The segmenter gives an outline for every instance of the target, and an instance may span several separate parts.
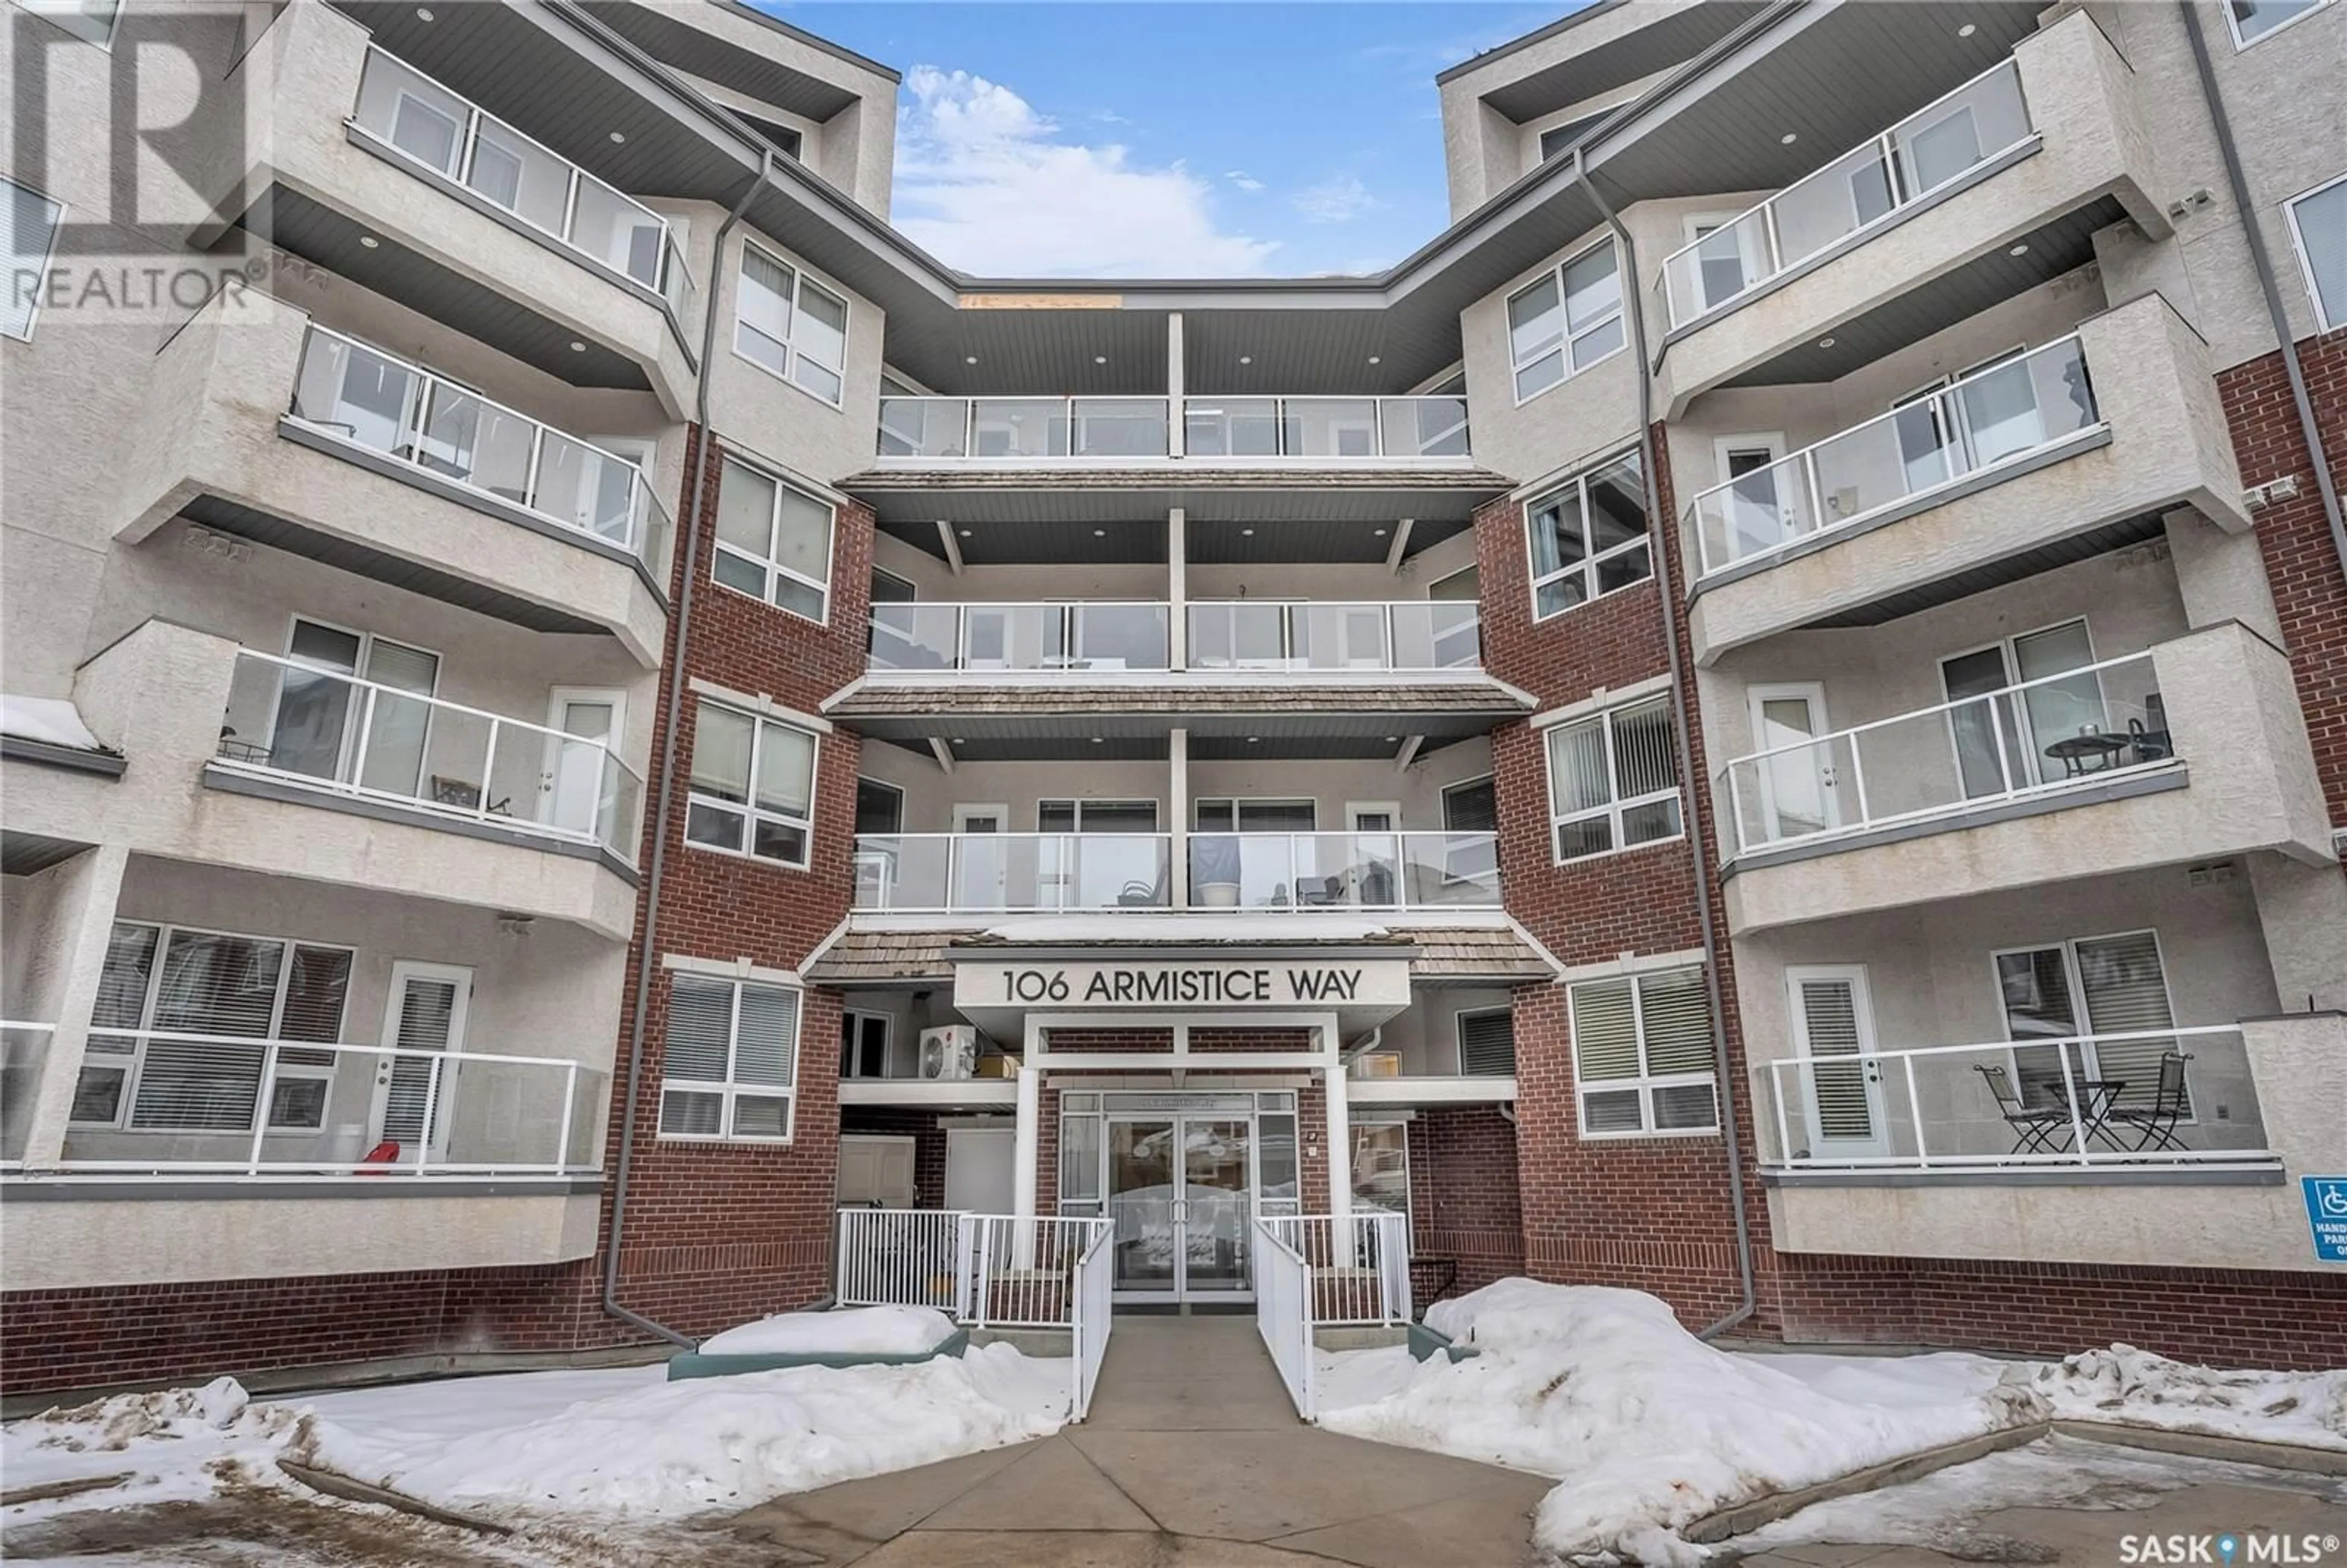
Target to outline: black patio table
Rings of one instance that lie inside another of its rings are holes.
[[[2112,1152],[2127,1152],[2111,1128],[2111,1114],[2126,1085],[2126,1081],[2115,1079],[2086,1079],[2075,1081],[2075,1119],[2071,1125],[2074,1138],[2083,1134],[2082,1149],[2099,1139]]]
[[[2057,740],[2045,747],[2046,755],[2064,764],[2066,776],[2077,776],[2088,772],[2107,771],[2116,765],[2116,759],[2131,743],[2127,735],[2089,733]]]

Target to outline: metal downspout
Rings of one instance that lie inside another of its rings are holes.
[[[2342,576],[2347,576],[2347,522],[2343,522],[2341,503],[2266,242],[2257,217],[2194,0],[2178,0],[2203,97],[2210,114],[2216,138],[2271,324],[2277,335],[2296,413],[2312,462],[2314,477]]]
[[[694,601],[695,570],[706,509],[704,495],[712,442],[709,427],[710,381],[726,241],[751,201],[772,176],[774,152],[763,149],[759,171],[729,212],[714,238],[695,403],[696,447],[686,490],[690,508],[685,538],[680,542],[683,561],[666,684],[662,745],[646,887],[643,933],[636,969],[625,1096],[612,1185],[612,1207],[603,1273],[601,1306],[605,1313],[634,1327],[691,1350],[696,1340],[622,1306],[618,1299],[620,1249],[638,1114],[647,1012],[657,961],[655,949],[669,820],[673,806],[684,660]]]
[[[1735,1113],[1736,1103],[1720,986],[1717,939],[1702,837],[1694,820],[1686,825],[1696,884],[1709,1020],[1714,1040],[1715,1071],[1722,1127],[1727,1155],[1741,1296],[1737,1308],[1698,1332],[1699,1338],[1713,1338],[1752,1317],[1758,1303],[1746,1186]],[[1600,210],[1618,243],[1632,348],[1637,366],[1639,441],[1646,503],[1656,534],[1676,525],[1661,509],[1657,456],[1654,441],[1652,382],[1634,240],[1587,173],[1583,149],[1573,149],[1573,178]],[[1671,682],[1676,759],[1691,801],[1697,778],[1693,757],[1688,690],[1673,610],[1675,593],[1668,553],[1658,536],[1653,551]]]

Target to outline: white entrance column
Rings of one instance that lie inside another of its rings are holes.
[[[1040,1103],[1041,1071],[1037,1060],[1037,1045],[1042,1030],[1030,1015],[1024,1024],[1024,1050],[1016,1081],[1016,1116],[1014,1147],[1014,1214],[1023,1222],[1036,1216],[1040,1150]]]
[[[1349,1121],[1345,1068],[1340,1059],[1336,1024],[1332,1021],[1319,1026],[1322,1053],[1329,1060],[1324,1072],[1326,1081],[1327,1118],[1328,1145],[1327,1163],[1329,1190],[1329,1211],[1332,1220],[1334,1262],[1342,1267],[1352,1261],[1350,1217],[1350,1171]]]
[[[1188,669],[1186,557],[1186,509],[1180,507],[1169,508],[1168,529],[1169,666],[1174,672]]]
[[[26,1021],[54,1021],[26,1131],[23,1163],[26,1169],[54,1168],[63,1158],[62,1149],[111,936],[128,853],[126,845],[98,845],[60,865],[35,880],[55,879],[50,905],[22,1002]]]
[[[1170,904],[1174,909],[1186,909],[1190,905],[1191,893],[1187,843],[1190,816],[1187,743],[1187,729],[1176,728],[1169,732],[1170,852]]]

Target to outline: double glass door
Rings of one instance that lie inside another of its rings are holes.
[[[1254,1122],[1246,1118],[1170,1115],[1110,1119],[1106,1125],[1107,1211],[1114,1228],[1114,1289],[1121,1299],[1181,1301],[1246,1298],[1252,1288],[1249,1270]]]

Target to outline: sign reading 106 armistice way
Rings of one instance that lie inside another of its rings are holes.
[[[1408,960],[1317,960],[1307,956],[1272,961],[1231,963],[1161,961],[1040,963],[965,960],[957,964],[954,1001],[957,1009],[1018,1007],[1181,1009],[1252,1008],[1327,1009],[1365,1005],[1407,1006],[1409,980]]]

